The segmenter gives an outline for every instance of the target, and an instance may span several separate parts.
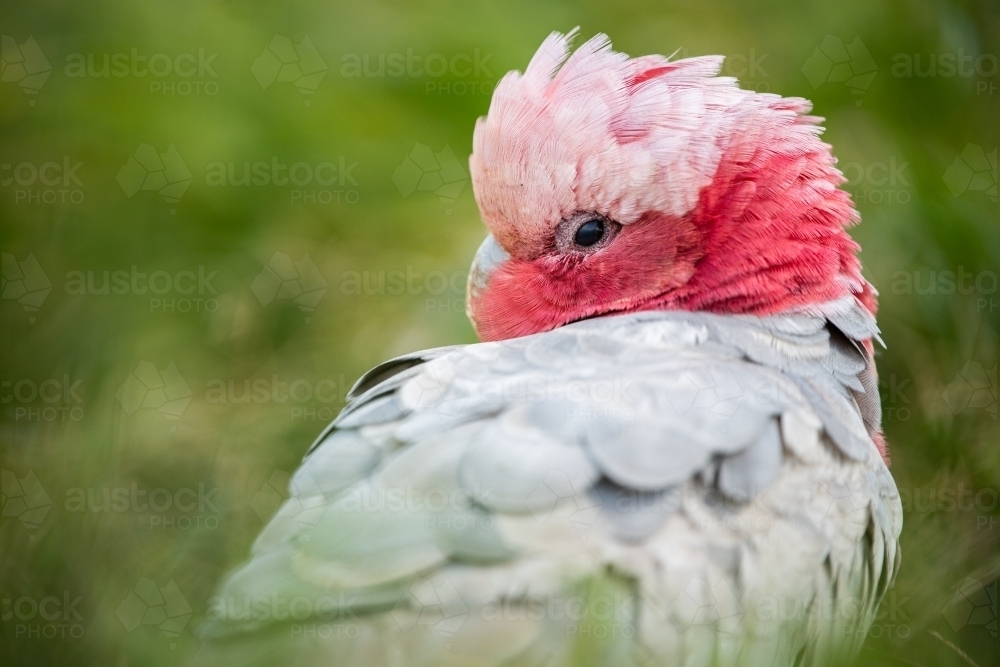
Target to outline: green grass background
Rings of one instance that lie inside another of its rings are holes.
[[[998,665],[996,580],[1000,574],[1000,433],[996,419],[996,370],[1000,324],[1000,208],[982,190],[953,194],[943,175],[969,143],[994,155],[1000,136],[1000,78],[988,65],[971,76],[894,76],[901,54],[933,54],[1000,55],[1000,5],[986,0],[721,1],[514,2],[420,1],[171,2],[4,3],[0,31],[20,45],[32,35],[53,69],[36,96],[11,81],[0,84],[0,191],[0,248],[19,262],[33,255],[53,286],[37,312],[27,312],[15,298],[2,299],[0,465],[20,481],[32,471],[53,504],[36,529],[14,515],[0,517],[0,596],[5,600],[0,654],[7,665],[179,665],[185,661],[217,578],[245,556],[273,500],[266,483],[291,471],[357,375],[389,356],[424,347],[475,340],[458,292],[433,293],[432,270],[460,278],[484,233],[468,183],[453,202],[426,190],[403,196],[391,176],[416,145],[452,149],[465,167],[475,118],[487,111],[491,87],[505,71],[523,68],[546,34],[580,25],[583,38],[603,30],[625,53],[725,54],[747,87],[812,98],[840,162],[871,175],[851,185],[864,221],[852,234],[862,245],[866,275],[881,290],[880,324],[888,347],[878,358],[894,472],[906,504],[902,571],[859,660],[862,665]],[[272,160],[356,164],[338,203],[293,201],[292,186],[213,187],[205,181],[208,163]],[[171,291],[175,312],[165,312],[146,294],[69,294],[66,274],[129,270],[214,273],[212,301],[179,313],[181,295]],[[216,54],[205,77],[70,77],[65,70],[70,54],[129,54],[133,48],[141,55]],[[329,70],[311,95],[282,80],[262,88],[250,68],[275,35],[310,39]],[[143,577],[163,586],[173,579],[193,613],[177,638],[145,625],[128,632],[115,610]],[[172,144],[192,174],[191,184],[175,204],[151,190],[127,196],[115,177],[142,142],[164,152]],[[276,252],[298,260],[307,252],[328,286],[314,311],[306,313],[286,298],[262,303],[250,286]],[[863,43],[879,70],[861,95],[834,81],[813,87],[802,68],[827,35]],[[124,411],[118,390],[143,359],[162,370],[173,362],[192,394],[179,419],[169,421],[155,407]],[[141,490],[217,489],[208,506],[194,510],[72,511],[72,496],[134,486]],[[341,66],[355,57],[406,53],[480,56],[481,71],[428,76],[345,76]],[[218,403],[209,392],[213,382],[275,380],[306,388],[323,384],[325,400]],[[943,396],[963,368],[985,370],[990,400],[956,411]],[[18,164],[82,163],[71,186],[9,183]],[[18,618],[16,600],[75,597],[80,618]],[[940,286],[942,270],[987,276],[972,294],[907,291],[905,277]],[[403,293],[354,294],[351,281],[368,274],[370,290],[390,270],[419,275]],[[80,384],[68,403],[28,399],[31,384],[65,377]],[[944,614],[964,585],[980,608],[961,623]],[[65,188],[80,203],[32,201]],[[43,408],[81,408],[64,419]]]

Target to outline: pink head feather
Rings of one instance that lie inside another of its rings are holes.
[[[497,339],[537,332],[598,314],[665,308],[763,314],[814,305],[853,293],[874,311],[874,292],[861,276],[856,245],[843,229],[859,220],[847,194],[838,188],[843,179],[813,117],[807,100],[741,90],[733,78],[716,76],[724,58],[716,56],[671,61],[659,55],[634,58],[612,51],[606,35],[596,35],[570,56],[570,35],[553,34],[545,40],[523,74],[508,72],[496,89],[488,115],[477,123],[470,166],[477,203],[494,239],[510,258],[496,264],[470,291],[469,312],[482,338]],[[608,246],[588,255],[560,252],[554,237],[561,222],[582,211],[596,212],[622,225],[620,234]]]
[[[611,50],[606,35],[597,35],[569,56],[570,35],[552,34],[545,40],[523,74],[508,72],[496,88],[488,116],[477,123],[470,163],[478,204],[487,224],[500,244],[518,257],[551,232],[560,219],[577,210],[600,210],[624,225],[635,221],[648,210],[681,215],[693,209],[700,190],[710,183],[721,156],[721,139],[731,134],[731,113],[752,95],[739,89],[732,78],[715,78],[723,58],[707,57],[671,62],[659,55],[633,59]]]

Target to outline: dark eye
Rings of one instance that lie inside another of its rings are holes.
[[[617,235],[622,230],[622,225],[598,211],[589,210],[582,210],[574,213],[564,218],[557,224],[554,235],[555,249],[560,253],[572,256],[584,256],[599,252],[613,242]]]
[[[579,227],[576,232],[574,237],[574,241],[578,246],[589,247],[599,242],[603,237],[605,233],[605,226],[603,221],[598,219],[591,219]]]

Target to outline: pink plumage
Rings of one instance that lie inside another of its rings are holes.
[[[844,229],[860,220],[847,194],[838,187],[844,180],[835,163],[807,100],[741,90],[733,78],[717,76],[723,59],[716,56],[673,61],[661,56],[630,57],[613,51],[606,36],[598,34],[569,55],[570,35],[553,34],[545,40],[523,74],[511,71],[498,85],[487,117],[478,121],[470,164],[477,202],[494,239],[510,257],[491,272],[489,283],[471,297],[469,312],[484,341],[522,336],[595,315],[653,309],[703,310],[721,313],[770,314],[827,302],[853,293],[873,312],[876,294],[861,276],[856,245]],[[594,212],[622,226],[617,241],[594,253],[566,254],[552,240],[561,222],[580,212]]]

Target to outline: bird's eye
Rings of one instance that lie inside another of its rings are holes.
[[[593,254],[600,251],[608,246],[622,229],[622,225],[602,213],[592,210],[588,211],[584,210],[572,214],[564,218],[557,224],[554,235],[555,248],[561,253],[576,256]]]
[[[576,232],[574,237],[574,241],[578,246],[589,247],[599,242],[603,237],[605,233],[605,226],[603,221],[599,219],[591,219],[579,227]]]

